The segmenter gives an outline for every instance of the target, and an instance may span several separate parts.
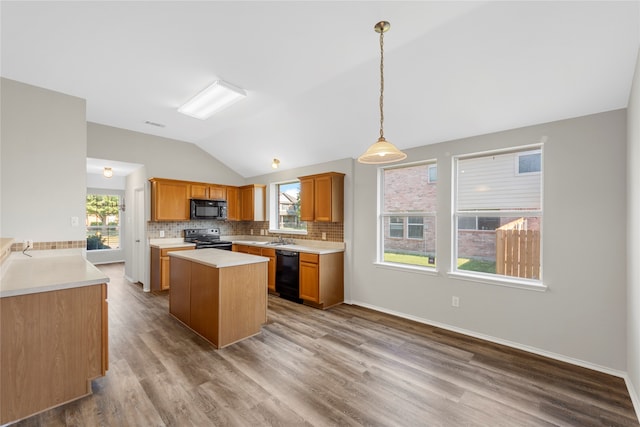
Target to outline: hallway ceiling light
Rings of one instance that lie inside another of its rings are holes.
[[[215,113],[220,111],[228,107],[238,101],[246,97],[246,91],[222,80],[218,80],[196,95],[178,109],[180,113],[203,120],[207,119]]]
[[[273,169],[277,169],[279,167],[280,161],[279,159],[275,158],[274,158],[272,163],[272,167]]]
[[[103,174],[106,178],[110,178],[113,176],[113,172],[112,168],[108,167],[104,167]]]
[[[366,164],[384,164],[399,161],[404,159],[408,156],[391,143],[385,140],[383,128],[384,117],[383,108],[384,76],[383,67],[384,69],[384,58],[383,39],[384,33],[390,29],[390,23],[386,21],[381,21],[374,26],[374,30],[380,34],[380,49],[381,53],[380,60],[380,95],[379,99],[380,119],[380,136],[377,142],[370,146],[366,152],[358,158],[358,162]]]

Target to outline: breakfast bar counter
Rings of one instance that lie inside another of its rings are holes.
[[[268,258],[217,249],[199,249],[170,253],[170,314],[218,348],[224,347],[259,333],[267,318],[267,268]]]

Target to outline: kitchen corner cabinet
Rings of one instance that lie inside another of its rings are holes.
[[[263,256],[269,258],[268,267],[268,288],[269,292],[275,293],[276,259],[275,248],[262,248],[254,246],[246,245],[234,244],[232,248],[233,251],[250,254]]]
[[[106,284],[97,284],[73,288],[27,294],[0,298],[0,425],[4,425],[83,397],[92,393],[91,380],[105,375],[108,368],[108,313]]]
[[[240,217],[242,221],[265,221],[265,211],[266,185],[253,184],[239,187],[240,199],[240,205],[241,213]]]
[[[153,178],[149,180],[151,184],[151,221],[186,221],[190,219],[190,213],[189,200],[191,191],[189,182],[165,179]]]
[[[301,220],[307,221],[326,222],[339,222],[343,221],[344,201],[344,174],[335,172],[328,172],[328,173],[299,177],[300,183],[300,190]]]
[[[194,246],[179,246],[181,247],[161,248],[151,247],[151,269],[150,273],[151,289],[153,291],[162,291],[170,289],[170,263],[169,252],[173,251],[188,250],[193,250]]]
[[[299,265],[299,288],[300,298],[303,299],[305,304],[318,308],[325,309],[344,302],[344,256],[343,252],[318,255],[320,254],[316,254],[300,252]]]
[[[225,186],[219,185],[214,185],[203,183],[190,183],[190,199],[227,200],[227,191]]]

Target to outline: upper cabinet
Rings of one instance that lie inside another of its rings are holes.
[[[240,219],[244,221],[265,221],[266,214],[265,213],[265,208],[266,186],[257,184],[250,185],[239,187],[240,199],[240,208],[241,210]]]
[[[165,179],[154,178],[150,179],[151,185],[151,221],[186,221],[190,219],[190,210],[189,206],[190,190],[190,182]]]
[[[305,221],[328,222],[339,222],[343,221],[344,202],[344,173],[329,172],[328,173],[299,177],[300,183],[300,204],[301,220]]]
[[[226,191],[227,193],[226,187],[221,185],[215,185],[203,183],[190,183],[190,198],[195,199],[227,200],[227,198]]]
[[[240,206],[239,187],[228,186],[226,187],[227,203],[227,220],[232,221],[241,221],[240,214],[241,216]]]

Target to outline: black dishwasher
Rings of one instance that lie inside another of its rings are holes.
[[[299,298],[299,253],[297,252],[282,250],[276,250],[276,291],[280,297],[297,303],[302,303],[302,299]]]

